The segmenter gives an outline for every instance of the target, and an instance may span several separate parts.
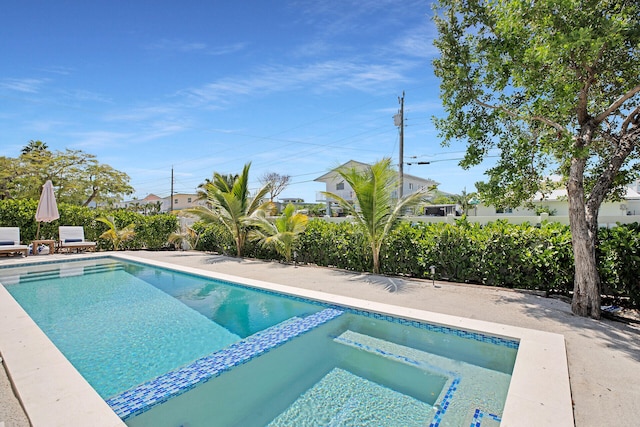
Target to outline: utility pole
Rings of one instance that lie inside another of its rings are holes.
[[[394,124],[399,127],[399,187],[398,192],[399,196],[398,199],[403,198],[403,168],[404,162],[403,158],[404,144],[404,99],[405,93],[403,90],[402,97],[398,98],[400,104],[400,108],[399,113],[394,116]]]
[[[173,212],[174,202],[173,193],[174,195],[174,170],[172,165],[171,174],[171,186],[170,205],[170,211],[168,212]]]

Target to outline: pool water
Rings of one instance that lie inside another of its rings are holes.
[[[317,303],[188,274],[104,258],[59,264],[0,269],[0,281],[128,426],[356,426],[499,426],[517,351],[517,341]]]

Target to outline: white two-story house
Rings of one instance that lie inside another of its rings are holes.
[[[370,165],[352,160],[315,179],[313,181],[325,183],[326,187],[325,192],[329,192],[337,195],[349,202],[355,201],[355,195],[352,188],[344,180],[336,170],[343,168],[350,168],[363,169]],[[407,174],[403,174],[403,195],[408,195],[420,190],[427,190],[440,184],[430,179],[426,179]],[[327,214],[335,213],[336,205],[332,199],[326,196],[321,192],[316,193],[316,202],[326,203],[327,207]],[[398,193],[398,189],[394,189],[391,196],[397,198]]]

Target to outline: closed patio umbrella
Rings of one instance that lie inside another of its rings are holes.
[[[35,218],[38,223],[36,236],[36,240],[39,238],[40,222],[50,222],[59,218],[59,214],[55,197],[53,185],[51,180],[47,180],[43,186],[43,188],[35,216]]]

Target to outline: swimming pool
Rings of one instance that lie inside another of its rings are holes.
[[[249,303],[243,307],[259,307],[258,313],[266,313],[269,298],[281,299],[273,312],[285,314],[253,331],[245,323],[225,327],[225,320],[217,324],[231,333],[229,344],[207,355],[194,357],[195,362],[181,365],[129,389],[104,396],[113,408],[130,425],[210,425],[213,415],[220,425],[358,425],[391,425],[388,420],[394,420],[397,425],[497,425],[500,420],[515,359],[518,340],[360,310],[353,307],[277,295],[271,291],[257,291],[261,304]],[[180,297],[191,294],[200,309],[199,316],[210,318],[213,296],[228,295],[239,290],[238,285],[228,284],[232,289],[223,291],[207,277],[191,274],[183,277],[166,270],[148,270],[138,263],[121,268],[107,267],[115,261],[111,258],[82,267],[82,274],[98,269],[97,264],[123,272],[144,283],[156,281]],[[66,282],[90,282],[80,274],[77,263],[59,270],[57,279]],[[33,287],[31,279],[17,282],[15,271],[7,269],[1,282],[15,295],[23,284]],[[192,284],[167,286],[163,274]],[[28,266],[29,274],[34,275],[34,266]],[[50,299],[42,288],[42,299]],[[109,296],[118,294],[109,287]],[[154,287],[151,293],[163,293]],[[52,263],[44,268],[59,267]]]

